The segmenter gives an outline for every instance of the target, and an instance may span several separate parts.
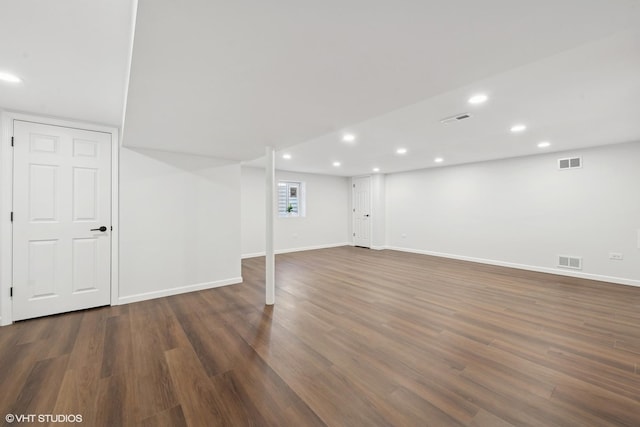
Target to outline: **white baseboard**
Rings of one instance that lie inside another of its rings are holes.
[[[259,252],[255,253],[242,254],[240,259],[246,259],[250,258],[261,257],[266,255],[265,252]]]
[[[309,246],[305,247],[291,248],[275,250],[275,254],[282,254],[296,252],[313,250],[331,248],[344,246],[348,246],[351,244],[347,242],[339,243],[321,245]],[[256,253],[243,254],[240,258],[244,259],[265,256],[265,252],[260,252]]]
[[[388,249],[388,247],[384,245],[373,245],[369,247],[369,249],[374,250],[381,250]],[[356,246],[355,243],[351,242],[350,241],[347,245],[354,247]]]
[[[185,293],[231,285],[244,282],[241,276],[217,281],[183,286],[144,293],[121,297],[118,300],[118,304],[125,304],[142,301]]]
[[[528,265],[488,259],[465,256],[431,251],[390,246],[385,247],[390,250],[420,254],[453,259],[505,267],[564,276],[626,285],[640,287],[640,280],[593,274],[576,271],[569,271],[561,269]]]

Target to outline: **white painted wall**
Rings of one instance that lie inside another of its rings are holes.
[[[120,302],[127,302],[240,282],[241,278],[240,251],[240,164],[224,164],[216,159],[149,150],[134,150],[122,147],[120,158]]]
[[[386,188],[385,183],[385,175],[381,174],[376,174],[371,176],[371,180],[372,222],[372,234],[371,249],[383,249],[386,245],[386,197],[385,192]]]
[[[350,191],[348,178],[322,175],[280,171],[276,171],[276,181],[280,180],[301,181],[305,183],[306,195],[306,217],[282,218],[276,216],[275,225],[275,249],[277,253],[314,248],[346,245],[349,241],[349,223]],[[265,217],[264,213],[265,199],[265,179],[264,168],[242,167],[242,198],[241,205],[242,253],[244,257],[263,255],[265,250]]]
[[[513,264],[544,271],[567,271],[557,269],[557,254],[565,254],[583,257],[583,276],[640,285],[640,252],[638,238],[640,226],[640,142],[568,152],[423,170],[388,175],[386,179],[387,235],[388,247],[433,254],[447,254],[454,257],[507,265]],[[584,168],[558,171],[557,158],[582,155]],[[609,251],[624,253],[623,262],[608,259]]]

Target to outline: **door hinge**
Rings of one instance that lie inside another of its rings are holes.
[[[353,212],[355,212],[356,211],[354,207]]]
[[[12,135],[11,140],[11,145],[13,148],[14,144],[14,138]]]
[[[14,214],[12,211],[10,214],[10,221],[13,222],[14,218]]]
[[[110,226],[110,231],[113,231],[113,226]]]
[[[354,238],[356,235],[355,231],[353,234]]]
[[[10,297],[13,297],[13,287],[10,287]]]
[[[357,185],[353,184],[353,188],[357,187],[355,186]]]

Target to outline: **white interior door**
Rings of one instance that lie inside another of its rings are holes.
[[[353,178],[353,227],[354,245],[370,248],[371,244],[371,219],[370,215],[371,209],[371,186],[370,177]]]
[[[15,120],[14,125],[13,251],[13,320],[19,320],[110,304],[111,224],[111,134],[34,123]]]

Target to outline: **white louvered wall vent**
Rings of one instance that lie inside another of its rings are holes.
[[[473,116],[469,113],[462,113],[454,116],[445,118],[439,121],[444,125],[447,126],[470,118]]]
[[[578,257],[574,257],[565,255],[558,255],[558,267],[574,269],[578,269],[578,270],[582,269],[582,258]]]
[[[574,157],[570,158],[564,158],[558,159],[558,168],[561,170],[570,169],[581,168],[582,166],[582,158],[580,157]]]

